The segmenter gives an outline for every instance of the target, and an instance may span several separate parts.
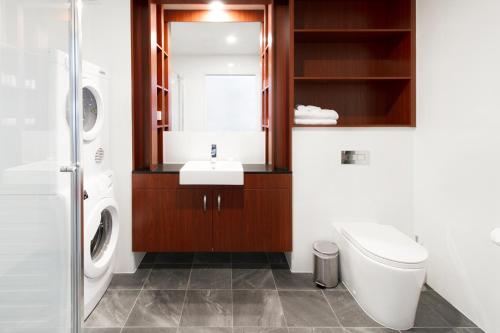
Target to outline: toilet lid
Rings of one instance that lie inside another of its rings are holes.
[[[391,265],[406,267],[413,266],[422,267],[428,256],[427,250],[419,244],[406,235],[402,233],[392,226],[369,223],[355,223],[343,226],[342,231],[346,238],[352,242],[357,248],[374,259]]]

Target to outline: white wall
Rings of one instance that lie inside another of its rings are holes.
[[[114,0],[99,1],[95,4],[85,2],[82,16],[83,36],[83,58],[98,65],[106,70],[109,74],[109,110],[110,114],[108,127],[110,136],[110,152],[111,166],[115,174],[114,183],[115,195],[119,208],[120,230],[115,271],[120,272],[134,272],[143,255],[139,253],[133,254],[131,247],[131,224],[132,218],[131,195],[132,149],[131,83],[131,65],[130,6],[130,1]]]
[[[500,248],[493,245],[489,239],[489,234],[493,228],[500,226],[500,85],[500,74],[500,2],[496,0],[471,1],[467,0],[417,0],[418,62],[418,127],[416,133],[416,231],[430,254],[428,276],[428,283],[487,332],[491,333],[500,332]]]
[[[191,160],[210,160],[211,144],[217,144],[217,160],[234,160],[239,161],[245,164],[261,164],[265,163],[265,136],[264,132],[164,132],[164,158],[167,163],[183,164]]]
[[[218,150],[218,158],[225,160],[232,159],[241,161],[245,163],[265,163],[265,135],[264,131],[252,132],[207,132],[205,78],[205,74],[251,74],[256,75],[258,84],[254,93],[260,107],[256,111],[260,118],[261,78],[260,59],[258,55],[222,55],[204,56],[171,55],[171,70],[172,74],[170,78],[171,98],[171,111],[170,120],[172,124],[172,132],[165,132],[164,139],[164,155],[166,163],[184,163],[190,160],[205,160],[210,158],[210,144],[217,144]],[[179,104],[177,98],[178,89],[173,79],[176,74],[182,75],[184,82],[184,132],[175,132],[178,128],[178,110]],[[229,67],[229,62],[235,66]]]
[[[413,139],[414,129],[303,129],[295,128],[293,132],[293,232],[292,272],[312,272],[312,256],[311,249],[313,241],[323,239],[332,239],[332,222],[349,222],[372,221],[393,225],[406,234],[412,235],[413,215],[413,168],[414,162]],[[370,150],[371,164],[366,166],[354,165],[340,165],[341,150]]]

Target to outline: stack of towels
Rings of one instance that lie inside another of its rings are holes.
[[[327,109],[323,109],[319,107],[310,105],[306,106],[302,105],[297,105],[295,109],[295,124],[302,125],[336,125],[339,117],[338,113],[336,111]]]

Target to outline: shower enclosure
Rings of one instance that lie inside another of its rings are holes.
[[[48,332],[53,333],[80,332],[81,320],[81,223],[82,191],[80,163],[80,91],[79,26],[81,5],[79,0],[0,0],[0,332]]]

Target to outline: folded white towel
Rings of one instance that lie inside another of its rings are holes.
[[[329,110],[324,109],[317,111],[305,111],[295,110],[295,118],[298,119],[331,119],[336,120],[340,117],[339,116],[337,112],[333,110]]]
[[[305,111],[303,112],[312,111],[320,111],[321,109],[321,108],[316,106],[310,105],[306,106],[302,105],[297,105],[296,109],[300,111]]]
[[[295,124],[302,125],[335,125],[337,124],[337,120],[331,119],[297,119],[296,117],[295,122]]]

